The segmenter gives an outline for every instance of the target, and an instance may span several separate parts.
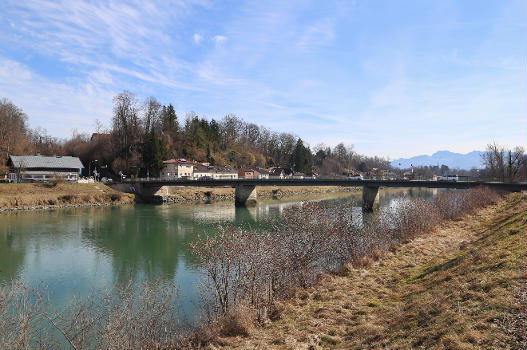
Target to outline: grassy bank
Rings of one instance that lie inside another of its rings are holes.
[[[373,254],[354,265],[347,264],[340,275],[327,275],[314,287],[297,291],[296,295],[282,304],[273,320],[258,328],[247,323],[242,336],[218,338],[215,344],[226,348],[261,349],[374,348],[406,349],[421,348],[434,349],[525,348],[527,321],[525,306],[527,299],[527,236],[526,197],[520,194],[512,194],[497,204],[455,221],[449,221],[405,244],[393,247],[382,254]]]
[[[0,184],[0,210],[19,209],[29,209],[50,208],[71,206],[90,205],[103,205],[133,203],[135,199],[133,195],[116,191],[101,183],[91,184],[70,184],[66,183],[50,184],[34,184],[24,183],[22,184]]]

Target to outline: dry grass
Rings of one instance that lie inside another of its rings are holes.
[[[0,184],[0,209],[39,207],[70,205],[95,204],[122,204],[134,202],[134,195],[120,192],[113,189],[101,183],[91,184],[76,184],[60,183],[53,186],[42,184]]]
[[[410,349],[425,348],[430,349],[527,348],[527,316],[524,308],[527,298],[527,236],[526,197],[521,194],[512,194],[497,204],[455,221],[448,222],[428,234],[418,236],[407,244],[396,247],[377,260],[370,257],[368,261],[357,262],[357,266],[346,265],[338,276],[326,276],[315,287],[300,291],[284,306],[279,318],[263,327],[253,329],[249,338],[222,338],[222,344],[227,348],[255,349],[260,348],[282,349],[335,348],[357,349],[368,348]]]

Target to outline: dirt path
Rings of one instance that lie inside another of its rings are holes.
[[[252,329],[249,337],[221,338],[215,346],[242,349],[309,349],[332,348],[361,349],[365,348],[410,349],[461,349],[490,348],[511,349],[526,348],[527,317],[525,307],[527,300],[527,200],[524,194],[512,194],[498,204],[484,209],[459,221],[452,222],[378,257],[366,268],[357,269],[350,266],[339,276],[325,276],[316,287],[297,292],[297,297],[284,303],[281,318],[264,326]]]

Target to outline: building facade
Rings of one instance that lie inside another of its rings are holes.
[[[10,156],[7,163],[9,170],[9,176],[8,178],[10,182],[43,182],[53,180],[60,180],[72,182],[78,182],[81,171],[84,167],[82,163],[78,157],[66,156],[42,156],[38,154],[34,156]]]
[[[193,178],[194,168],[194,163],[187,161],[184,159],[171,159],[163,161],[163,167],[160,173],[160,177],[164,179],[189,178]]]
[[[247,179],[251,179],[256,178],[256,172],[252,169],[239,169],[238,172],[238,177],[244,178]]]
[[[280,178],[278,179],[290,178],[292,177],[294,173],[292,169],[290,168],[272,168],[269,174],[269,178]]]
[[[217,168],[209,166],[197,165],[194,169],[194,179],[198,180],[201,179],[238,179],[239,177],[238,173],[236,170],[229,168]]]

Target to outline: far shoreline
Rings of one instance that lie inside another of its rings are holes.
[[[102,183],[81,184],[77,183],[47,184],[23,183],[21,184],[0,184],[0,213],[33,211],[38,210],[52,210],[76,208],[113,207],[111,206],[133,205],[138,203],[172,205],[187,204],[197,204],[234,201],[234,189],[230,187],[182,187],[174,186],[169,188],[168,195],[158,196],[158,202],[145,200],[136,195],[119,191]],[[287,186],[273,187],[257,186],[258,197],[267,201],[274,199],[294,199],[303,200],[298,196],[338,193],[360,194],[361,187]],[[390,191],[401,191],[401,189],[384,189]]]
[[[118,191],[102,183],[79,184],[77,183],[49,184],[23,183],[21,184],[0,184],[0,213],[13,212],[21,212],[39,210],[51,210],[75,208],[108,207],[112,206],[131,205],[138,203],[149,203],[133,194]],[[234,200],[234,188],[217,188],[175,187],[170,190],[171,193],[163,198],[162,204],[198,204]],[[276,188],[259,187],[260,193],[259,197],[263,199],[279,199],[305,195],[331,193],[349,193],[358,191],[358,188],[336,187],[290,187],[285,186],[281,188]]]

